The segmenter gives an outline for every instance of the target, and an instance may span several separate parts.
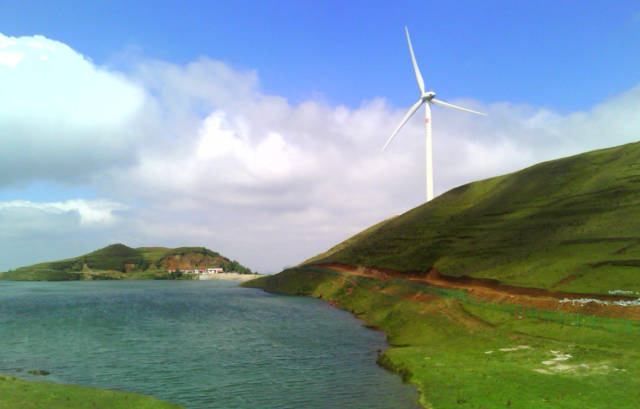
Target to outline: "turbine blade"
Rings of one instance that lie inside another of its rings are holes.
[[[466,108],[451,104],[434,98],[430,100],[435,104],[442,106],[459,110],[472,113],[479,115],[486,116],[486,114],[481,112],[476,111]]]
[[[402,127],[408,120],[417,110],[422,104],[423,103],[422,99],[420,99],[410,108],[403,118],[401,122],[398,126],[394,131],[385,144],[382,149],[383,152],[389,144],[399,131]]]
[[[421,94],[424,94],[425,90],[424,82],[422,77],[418,66],[413,52],[412,45],[410,39],[409,33],[407,28],[405,25],[405,30],[412,61],[413,66],[415,73],[416,78]]]

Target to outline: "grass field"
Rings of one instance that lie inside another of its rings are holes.
[[[613,290],[640,291],[640,143],[634,143],[539,164],[518,172],[460,186],[402,215],[377,224],[303,264],[338,262],[347,264],[391,269],[403,272],[437,270],[444,275],[490,278],[509,284],[575,292],[606,293]]]
[[[528,409],[637,408],[640,401],[640,327],[637,322],[615,321],[616,325],[574,325],[574,315],[552,312],[533,318],[516,306],[488,304],[460,297],[460,292],[419,286],[402,279],[387,281],[344,275],[332,270],[314,267],[303,267],[285,271],[275,276],[268,276],[244,284],[274,292],[295,295],[308,295],[325,299],[363,319],[365,325],[383,330],[394,347],[386,351],[379,359],[380,364],[401,374],[405,380],[416,384],[421,393],[422,406],[437,409],[464,408],[515,408]]]
[[[32,382],[19,379],[13,377],[0,375],[0,409],[185,409],[180,406],[138,394],[104,390],[72,385],[66,385],[44,382]]]

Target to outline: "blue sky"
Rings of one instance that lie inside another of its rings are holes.
[[[637,2],[580,1],[394,2],[351,1],[215,1],[93,2],[59,1],[54,8],[49,1],[14,2],[4,0],[0,5],[3,16],[3,33],[14,36],[41,34],[65,43],[100,64],[114,64],[128,48],[136,49],[147,57],[183,64],[204,55],[226,62],[239,69],[258,70],[264,92],[287,96],[293,101],[301,101],[312,95],[321,95],[332,103],[358,107],[362,100],[383,96],[402,107],[415,90],[406,75],[411,73],[402,28],[406,24],[413,34],[427,83],[450,96],[470,95],[483,98],[486,102],[508,101],[546,106],[563,111],[587,108],[607,97],[616,95],[637,83],[637,57],[640,53],[640,7]]]
[[[0,119],[0,229],[0,270],[52,258],[69,257],[118,241],[131,245],[206,245],[261,271],[274,271],[307,258],[377,221],[420,204],[424,195],[423,152],[419,118],[410,122],[384,156],[378,150],[406,110],[418,97],[403,30],[407,24],[425,82],[440,98],[489,112],[485,120],[439,109],[434,111],[434,153],[436,169],[436,195],[462,183],[513,171],[536,162],[638,139],[640,7],[637,2],[574,1],[396,2],[350,1],[209,1],[155,2],[1,1],[0,48],[0,95],[5,103]]]

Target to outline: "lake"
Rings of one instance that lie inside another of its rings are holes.
[[[237,282],[215,281],[89,281],[67,282],[0,282],[0,372],[32,380],[44,380],[141,393],[182,405],[189,409],[230,408],[408,408],[415,409],[418,395],[414,387],[403,384],[400,377],[375,365],[378,351],[387,347],[383,333],[364,328],[352,315],[312,298],[275,295],[258,290],[237,287]],[[29,375],[28,370],[45,370],[51,373],[47,376]]]

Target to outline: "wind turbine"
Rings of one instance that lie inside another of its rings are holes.
[[[419,100],[411,107],[404,117],[399,125],[389,138],[382,149],[384,151],[389,144],[403,126],[423,103],[425,107],[425,126],[426,148],[426,200],[429,201],[433,199],[433,160],[432,156],[431,107],[432,103],[438,105],[463,111],[485,116],[486,114],[442,101],[435,98],[436,93],[432,91],[425,91],[424,82],[422,77],[414,55],[407,26],[405,30],[410,53],[416,78],[421,95]]]

